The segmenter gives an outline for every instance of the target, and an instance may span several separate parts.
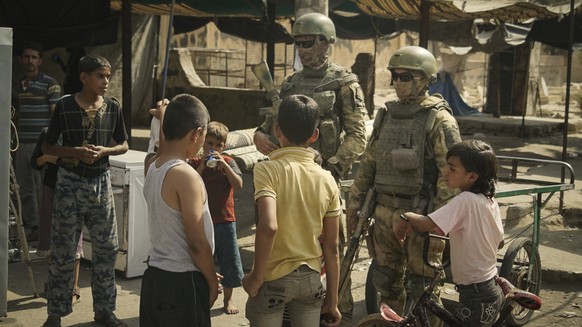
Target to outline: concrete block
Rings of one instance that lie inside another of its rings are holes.
[[[521,203],[517,204],[510,205],[507,209],[506,216],[506,221],[505,225],[507,229],[508,226],[513,226],[517,225],[520,221],[529,215],[533,212],[532,204],[528,203]]]

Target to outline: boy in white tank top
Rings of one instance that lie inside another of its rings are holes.
[[[213,225],[210,217],[204,184],[199,174],[186,163],[185,159],[195,156],[204,142],[209,116],[207,109],[201,101],[194,97],[186,94],[175,96],[171,101],[165,100],[158,102],[158,115],[162,123],[162,133],[160,133],[160,145],[158,153],[147,161],[145,168],[146,178],[144,186],[144,194],[148,207],[148,217],[151,245],[147,269],[143,275],[140,302],[140,326],[210,326],[210,309],[217,298],[219,291],[219,285],[213,259],[214,245]]]

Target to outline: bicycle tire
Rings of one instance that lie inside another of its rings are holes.
[[[505,278],[518,288],[525,290],[534,294],[539,295],[541,284],[541,263],[538,251],[533,258],[531,257],[533,245],[531,239],[525,237],[521,237],[516,239],[511,243],[506,252],[503,259],[500,271],[500,276]],[[518,305],[504,320],[510,326],[523,326],[529,321],[533,313],[533,310],[526,309]],[[531,277],[528,273],[530,260],[533,264]]]
[[[371,263],[366,277],[365,288],[365,301],[367,313],[370,315],[375,313],[379,313],[380,298],[380,294],[375,287],[373,281],[373,271],[377,266],[377,262],[374,258]]]
[[[389,327],[398,326],[398,324],[393,322],[387,321],[382,317],[380,313],[374,313],[363,318],[358,322],[357,327]]]

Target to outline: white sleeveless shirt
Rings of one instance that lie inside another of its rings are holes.
[[[186,238],[183,221],[183,216],[181,212],[169,206],[163,199],[161,195],[162,186],[168,170],[179,165],[186,164],[184,160],[175,159],[164,163],[161,167],[156,167],[157,160],[150,165],[145,181],[143,191],[148,208],[148,214],[149,232],[151,245],[149,253],[149,265],[168,271],[174,272],[199,271],[198,267],[192,261]],[[215,248],[214,239],[214,232],[213,225],[208,205],[208,198],[206,194],[206,200],[203,205],[203,214],[202,218],[204,223],[205,234],[213,253]],[[203,189],[206,191],[204,183],[201,177],[196,173]]]

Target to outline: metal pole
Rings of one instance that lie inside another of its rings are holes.
[[[7,296],[8,274],[8,236],[9,206],[8,202],[9,196],[9,172],[11,117],[10,119],[12,68],[12,47],[13,33],[11,28],[6,28],[0,27],[0,69],[3,73],[3,77],[0,82],[0,117],[0,149],[4,149],[0,158],[0,251],[3,255],[0,258],[0,317],[5,317],[7,314]]]
[[[563,136],[562,159],[565,162],[567,159],[568,129],[569,113],[570,91],[572,64],[575,19],[574,4],[574,0],[570,0],[570,15],[569,38],[568,58],[567,63],[566,95],[565,96],[565,112],[564,125]],[[563,210],[564,200],[564,191],[561,191],[559,201],[559,211],[561,214]],[[565,177],[565,170],[562,166],[561,175],[561,183],[564,183]]]
[[[168,27],[166,44],[164,64],[162,80],[162,88],[161,99],[165,98],[166,85],[167,81],[167,75],[170,49],[172,33],[173,20],[174,14],[175,0],[172,0],[170,12],[170,17]]]
[[[276,11],[276,5],[272,2],[268,2],[267,8],[268,22],[267,48],[267,65],[271,73],[273,80],[275,80],[275,44],[274,31]]]
[[[128,143],[131,147],[132,141],[132,61],[132,30],[131,7],[131,0],[123,0],[122,5],[122,74],[123,78],[122,83],[122,98],[123,116],[127,134],[128,134]]]

